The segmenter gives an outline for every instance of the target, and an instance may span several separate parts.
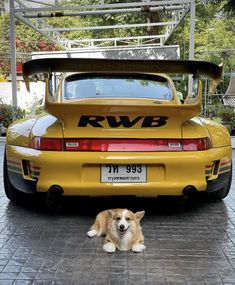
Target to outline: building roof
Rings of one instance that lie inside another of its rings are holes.
[[[225,94],[223,97],[223,102],[224,106],[229,106],[235,108],[235,75],[233,72],[231,76],[230,75],[230,80],[229,85]]]

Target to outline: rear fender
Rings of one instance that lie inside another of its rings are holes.
[[[220,147],[231,146],[231,140],[230,135],[226,127],[219,123],[213,121],[209,119],[204,118],[200,118],[200,119],[203,124],[207,129],[210,135],[211,140],[213,147]]]
[[[206,128],[198,117],[197,117],[185,122],[182,126],[182,137],[185,139],[196,138],[209,137],[210,139],[210,134],[207,128]]]
[[[7,139],[6,144],[9,145],[21,146],[28,147],[29,141],[29,137],[32,129],[36,122],[36,118],[32,118],[28,119],[23,119],[19,120],[11,125],[8,129],[7,134]]]
[[[63,136],[63,125],[61,121],[57,118],[53,116],[46,114],[43,116],[39,117],[30,134],[30,142],[32,138],[36,136],[43,137],[62,138]]]

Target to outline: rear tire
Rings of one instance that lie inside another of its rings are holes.
[[[5,150],[4,159],[4,168],[3,177],[4,183],[5,193],[8,199],[15,203],[18,203],[23,200],[22,199],[23,193],[22,193],[17,189],[13,186],[9,178],[8,172],[7,161],[6,155],[6,151]]]
[[[207,199],[215,201],[223,199],[227,196],[230,190],[231,185],[232,181],[232,167],[229,174],[229,179],[228,179],[226,184],[220,189],[214,192],[208,193],[206,193],[206,195]]]

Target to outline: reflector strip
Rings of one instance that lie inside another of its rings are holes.
[[[20,160],[16,159],[16,160],[13,158],[9,158],[7,161],[7,165],[8,171],[13,172],[19,174],[23,175],[22,174],[22,168],[21,168],[22,166]]]
[[[213,164],[209,164],[211,165],[206,165],[205,168],[205,172],[206,176],[208,176],[212,174],[213,168]]]
[[[221,162],[220,166],[222,166],[220,167],[227,165],[225,166],[231,165],[231,161],[227,161],[225,162]]]
[[[223,160],[220,165],[219,173],[222,173],[227,172],[231,170],[231,165],[232,165],[231,161],[227,160]]]

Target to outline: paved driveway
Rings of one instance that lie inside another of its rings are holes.
[[[181,284],[212,284],[235,284],[235,183],[232,188],[231,193],[223,202],[211,203],[205,203],[176,198],[142,199],[133,199],[129,198],[121,199],[65,199],[58,213],[54,214],[48,212],[42,203],[21,206],[17,206],[8,201],[4,194],[2,179],[2,165],[4,145],[0,142],[0,263],[0,284],[40,284],[44,285],[51,284],[103,284],[170,284],[174,285]],[[127,207],[133,211],[145,209],[146,215],[142,221],[143,230],[145,237],[147,249],[144,253],[136,254],[129,252],[117,252],[111,255],[102,251],[102,238],[89,239],[86,235],[88,229],[98,211],[113,207]]]

